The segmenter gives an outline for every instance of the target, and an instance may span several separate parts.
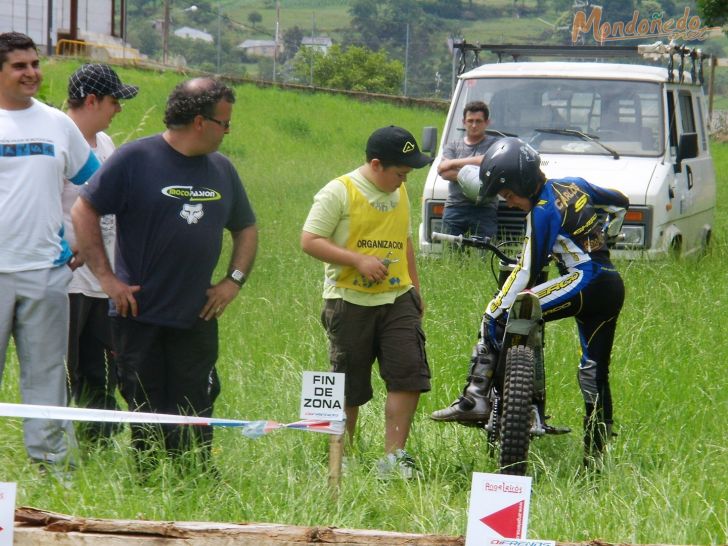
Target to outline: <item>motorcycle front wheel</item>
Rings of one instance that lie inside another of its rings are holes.
[[[500,431],[500,455],[499,459],[500,473],[512,475],[526,475],[530,437],[535,357],[533,349],[527,346],[517,345],[507,349],[506,362]]]

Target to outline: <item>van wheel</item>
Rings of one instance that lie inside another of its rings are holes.
[[[708,229],[706,229],[703,234],[702,241],[703,250],[704,252],[708,250],[710,246],[712,234],[712,230]]]
[[[668,251],[669,256],[674,259],[678,259],[681,257],[682,249],[682,238],[679,236],[677,236],[671,240]]]
[[[707,256],[710,252],[710,248],[712,236],[712,230],[708,228],[704,228],[700,240],[700,246],[698,249],[698,256],[701,258]]]

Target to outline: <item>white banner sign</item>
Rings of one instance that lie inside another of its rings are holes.
[[[16,491],[16,483],[0,482],[0,546],[13,546],[13,541],[14,519]]]
[[[300,419],[326,419],[340,421],[345,420],[344,407],[344,381],[345,375],[340,373],[304,371],[301,401]]]
[[[525,539],[527,533],[531,488],[531,477],[478,473],[473,473],[465,546],[516,546],[513,541],[501,539]]]

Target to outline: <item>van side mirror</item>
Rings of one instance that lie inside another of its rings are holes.
[[[675,172],[681,172],[682,169],[681,164],[683,160],[698,157],[698,144],[697,133],[693,132],[691,133],[685,133],[680,136],[675,167]]]
[[[428,153],[433,157],[436,155],[437,141],[437,127],[428,126],[423,128],[421,150]]]

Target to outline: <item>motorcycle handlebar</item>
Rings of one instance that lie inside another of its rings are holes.
[[[489,250],[495,254],[500,259],[504,262],[509,264],[513,264],[517,263],[517,260],[508,256],[497,247],[491,243],[489,237],[482,238],[480,237],[465,237],[462,235],[452,235],[433,231],[431,237],[433,241],[447,242],[461,246],[467,246]]]

